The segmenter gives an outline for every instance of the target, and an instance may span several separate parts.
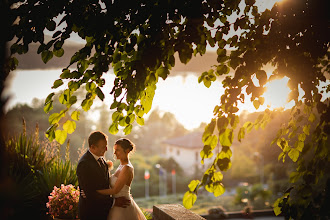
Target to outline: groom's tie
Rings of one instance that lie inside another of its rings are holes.
[[[101,157],[100,159],[99,157],[98,161],[101,167],[104,172],[106,171],[106,168],[104,163]]]

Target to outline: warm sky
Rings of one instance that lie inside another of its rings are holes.
[[[175,72],[174,76],[168,78],[164,81],[162,80],[158,83],[152,109],[158,108],[158,110],[171,112],[176,116],[177,120],[181,123],[188,129],[198,128],[201,122],[209,122],[212,117],[212,113],[215,105],[219,104],[220,97],[223,91],[220,81],[214,82],[210,88],[206,88],[203,84],[198,84],[198,76],[201,72],[209,69],[210,62],[212,63],[212,56],[215,61],[216,57],[210,53],[208,59],[197,59],[189,66],[178,66]],[[61,73],[61,68],[48,70],[17,70],[10,75],[7,81],[7,94],[11,94],[11,98],[7,106],[7,109],[13,106],[17,103],[26,103],[30,104],[33,98],[36,97],[43,100],[49,93],[53,92],[51,88],[54,81],[58,78]],[[287,94],[290,90],[286,87],[287,79],[283,79],[274,82],[269,86],[268,90],[265,94],[265,104],[260,110],[265,109],[268,104],[272,108],[279,107],[284,107]],[[103,91],[106,96],[106,104],[110,105],[112,98],[109,94],[114,77],[114,74],[107,74],[107,84]],[[259,0],[260,7],[269,8],[276,1],[272,0]],[[242,110],[255,111],[251,103],[247,103],[245,106],[241,106]],[[195,66],[199,66],[197,71]],[[287,103],[287,108],[291,105]]]

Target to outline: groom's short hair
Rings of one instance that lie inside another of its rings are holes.
[[[107,135],[100,131],[94,131],[96,132],[92,132],[89,137],[88,140],[89,147],[91,147],[93,145],[98,144],[96,143],[100,140],[107,140]]]

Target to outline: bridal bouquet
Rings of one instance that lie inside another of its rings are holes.
[[[48,197],[49,201],[46,203],[46,207],[49,208],[49,213],[53,218],[70,219],[77,219],[78,217],[78,205],[80,192],[79,191],[79,187],[75,188],[72,184],[66,185],[66,187],[63,183],[60,188],[59,188],[55,186],[53,190]]]

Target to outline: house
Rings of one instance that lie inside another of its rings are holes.
[[[197,171],[201,169],[205,169],[204,165],[201,164],[201,160],[200,153],[203,148],[204,144],[203,145],[202,138],[203,132],[195,131],[197,132],[192,132],[183,136],[178,137],[170,139],[164,141],[164,158],[173,158],[181,167],[187,175],[192,175]],[[209,161],[213,160],[213,158],[210,158]]]

